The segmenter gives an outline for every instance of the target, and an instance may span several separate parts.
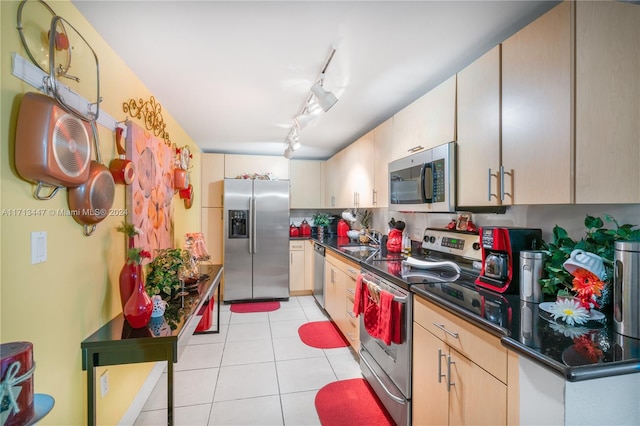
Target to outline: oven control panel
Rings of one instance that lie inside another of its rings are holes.
[[[463,257],[469,259],[481,261],[481,251],[480,238],[478,234],[430,228],[427,228],[424,233],[422,247],[427,250],[441,252]]]

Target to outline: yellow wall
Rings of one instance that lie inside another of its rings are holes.
[[[14,209],[67,209],[66,191],[62,191],[50,201],[39,201],[33,198],[31,184],[21,179],[15,171],[13,149],[18,108],[23,93],[35,90],[11,74],[11,51],[28,58],[17,32],[17,14],[19,2],[2,0],[0,4],[1,39],[0,60],[1,97],[0,108],[0,208],[4,213],[0,219],[1,240],[0,249],[0,342],[28,341],[33,343],[36,366],[34,380],[35,392],[49,394],[55,398],[55,408],[40,424],[65,425],[86,424],[86,375],[81,368],[80,342],[119,313],[118,275],[124,260],[124,237],[114,230],[123,217],[108,217],[98,225],[93,236],[83,236],[82,227],[69,217],[47,216],[33,217],[7,215]],[[153,95],[100,37],[69,1],[48,1],[50,6],[82,34],[97,54],[100,63],[101,109],[118,120],[123,120],[122,102],[130,98],[148,98]],[[98,394],[98,424],[116,424],[128,408],[151,368],[151,363],[109,368],[110,391],[102,400]],[[193,207],[187,211],[177,194],[174,199],[175,235],[176,245],[182,246],[184,232],[200,231],[200,199],[196,197]],[[189,145],[194,153],[192,181],[198,195],[200,184],[200,150],[165,108],[163,114],[171,138],[178,146]],[[30,232],[47,231],[47,262],[34,265],[30,264]],[[115,156],[114,137],[112,132],[100,126],[101,151],[103,162],[107,163]],[[117,185],[114,208],[125,209],[124,185]]]

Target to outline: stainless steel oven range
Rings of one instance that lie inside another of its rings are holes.
[[[409,425],[411,413],[411,363],[412,351],[411,338],[413,317],[412,296],[408,290],[397,285],[368,270],[362,269],[362,285],[372,285],[390,293],[394,296],[394,302],[400,303],[401,308],[400,327],[400,343],[393,342],[389,345],[379,338],[373,337],[367,332],[364,322],[364,315],[360,315],[360,362],[361,372],[374,390],[391,416],[398,425]]]
[[[429,291],[443,297],[467,301],[499,316],[489,305],[492,299],[485,303],[483,298],[476,292],[474,283],[479,273],[481,264],[479,235],[467,232],[459,232],[428,228],[425,232],[423,244],[423,253],[413,253],[410,259],[387,256],[383,257],[379,256],[370,258],[362,269],[362,283],[379,288],[393,294],[395,302],[401,303],[400,338],[397,343],[386,344],[381,338],[372,337],[368,332],[362,315],[360,321],[360,363],[361,371],[397,425],[411,425],[412,387],[411,379],[412,371],[413,296],[410,290],[412,286],[429,286]],[[467,289],[473,293],[470,297],[463,297]],[[395,278],[391,281],[386,275]]]

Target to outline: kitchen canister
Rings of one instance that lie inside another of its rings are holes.
[[[33,375],[35,368],[35,363],[33,357],[33,343],[20,341],[0,344],[0,388],[2,397],[0,401],[0,418],[2,426],[15,426],[29,424],[34,416],[34,390]]]
[[[534,303],[539,303],[543,302],[543,294],[539,280],[543,277],[543,274],[546,255],[543,251],[536,250],[526,251],[520,251],[520,281],[519,285],[520,295],[520,299],[525,302]]]
[[[613,290],[614,302],[614,328],[616,332],[625,336],[640,339],[640,242],[620,241],[616,241],[614,247],[614,286]]]

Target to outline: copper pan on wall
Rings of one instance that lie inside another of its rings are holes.
[[[101,163],[99,140],[98,139],[97,125],[95,121],[91,121],[91,127],[94,139],[94,146],[96,153],[96,161],[92,160],[90,165],[89,176],[86,182],[76,187],[68,189],[68,203],[74,220],[84,226],[84,235],[89,236],[96,230],[96,225],[107,217],[113,205],[115,194],[115,181],[109,169]]]
[[[41,201],[51,199],[61,187],[74,187],[82,184],[88,179],[91,154],[91,148],[88,123],[62,109],[53,98],[40,93],[28,92],[22,98],[17,120],[15,144],[15,167],[20,176],[37,184],[33,196]],[[43,187],[51,188],[49,194],[40,194]]]

